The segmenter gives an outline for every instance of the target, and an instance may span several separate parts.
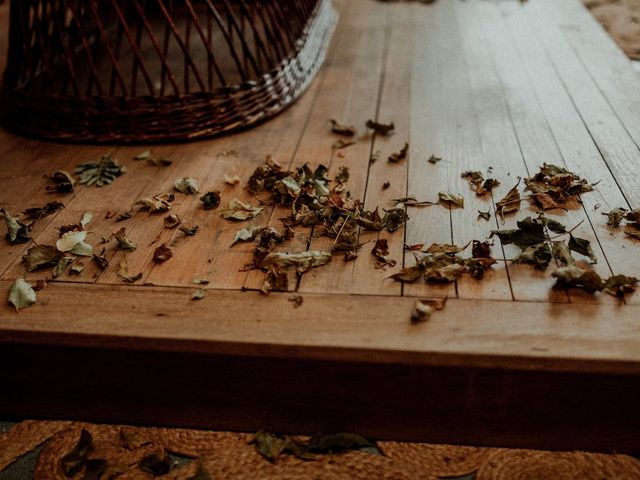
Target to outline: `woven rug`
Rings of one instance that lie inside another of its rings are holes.
[[[616,42],[631,59],[640,60],[640,0],[583,0],[584,4],[589,8],[602,25]]]
[[[440,478],[495,479],[550,479],[611,480],[640,479],[640,461],[626,455],[609,455],[580,452],[553,452],[392,442],[377,442],[382,454],[357,451],[335,454],[316,455],[311,459],[301,459],[291,455],[283,455],[274,463],[261,456],[252,443],[253,434],[178,429],[130,427],[55,421],[25,421],[0,434],[0,473],[23,456],[40,446],[33,475],[35,480],[80,479],[148,479],[155,478],[181,480],[231,479],[289,479],[294,480],[331,479],[371,480],[376,479],[419,479],[432,480]],[[154,471],[154,464],[149,459],[167,459],[169,471]],[[78,448],[83,429],[92,442],[81,453]],[[74,464],[79,454],[84,455],[82,462]]]

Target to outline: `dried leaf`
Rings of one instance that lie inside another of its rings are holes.
[[[56,201],[47,203],[44,207],[35,207],[26,209],[23,213],[24,217],[29,220],[38,220],[51,214],[64,207],[63,203]]]
[[[542,244],[537,244],[526,247],[518,256],[512,260],[516,263],[525,263],[534,265],[538,269],[545,271],[553,257],[551,249],[547,243],[540,243]]]
[[[463,247],[459,247],[455,245],[434,243],[430,245],[426,251],[427,253],[436,254],[447,254],[454,255],[466,249],[468,245]]]
[[[270,433],[264,430],[259,430],[254,436],[251,443],[255,445],[256,451],[262,456],[273,463],[277,463],[280,456],[286,453],[290,453],[298,456],[299,453],[304,453],[304,447],[300,443],[293,440],[288,437],[284,437]]]
[[[80,221],[80,225],[82,229],[86,229],[84,228],[93,221],[94,216],[92,212],[85,212],[82,217]]]
[[[565,265],[569,266],[573,266],[575,264],[575,260],[572,255],[570,249],[567,244],[563,241],[553,242],[552,251],[553,257]]]
[[[540,172],[533,176],[525,179],[526,190],[532,191],[531,199],[534,204],[544,210],[562,207],[565,203],[571,199],[576,199],[579,194],[592,191],[595,184],[590,184],[586,180],[571,172],[561,167],[545,163],[540,169]]]
[[[335,181],[340,184],[344,184],[348,182],[350,175],[349,168],[345,166],[341,166],[340,168],[339,166],[339,171],[335,178]]]
[[[206,210],[213,210],[219,207],[221,199],[219,190],[215,190],[207,193],[199,198],[203,205]]]
[[[22,261],[28,273],[41,269],[55,266],[63,256],[63,253],[56,248],[49,245],[32,245],[25,253],[22,257]]]
[[[254,218],[264,210],[264,207],[256,207],[249,204],[246,204],[237,199],[232,199],[229,203],[227,209],[221,212],[221,216],[225,219],[237,221],[245,221]]]
[[[327,264],[331,259],[331,252],[323,251],[305,251],[298,253],[272,252],[267,255],[261,262],[260,267],[265,268],[274,265],[283,267],[294,266],[299,273],[304,273],[312,268],[321,266]]]
[[[66,477],[72,477],[82,469],[87,459],[87,456],[91,449],[93,439],[91,434],[87,430],[82,429],[79,439],[74,448],[62,457],[60,461],[60,466]]]
[[[71,263],[74,263],[75,257],[64,256],[66,257],[61,258],[53,269],[52,274],[53,278],[57,278],[63,274]]]
[[[532,219],[530,216],[525,219],[517,222],[518,229],[500,230],[491,230],[491,238],[496,234],[504,245],[515,244],[523,250],[530,246],[531,246],[546,242],[546,237],[543,224],[537,219]]]
[[[205,290],[201,289],[198,289],[192,294],[191,299],[194,300],[200,300],[204,298],[205,296]]]
[[[186,177],[178,179],[174,182],[174,189],[180,193],[193,195],[199,193],[199,189],[198,187],[197,180],[193,178],[189,177]]]
[[[260,290],[263,294],[268,295],[270,291],[288,291],[288,277],[287,273],[284,269],[285,267],[277,265],[272,265],[267,268],[262,286]]]
[[[64,233],[60,239],[56,243],[57,249],[61,252],[69,252],[74,249],[77,244],[84,241],[87,236],[87,232],[82,230],[78,231],[71,231]]]
[[[640,240],[640,222],[636,222],[634,223],[629,223],[625,225],[624,229],[624,233],[629,236],[633,237]]]
[[[478,196],[481,196],[491,192],[495,188],[500,185],[500,182],[494,179],[485,179],[482,173],[478,171],[466,171],[461,174],[461,177],[467,179],[471,188],[475,191]]]
[[[168,260],[173,256],[173,252],[170,248],[165,245],[167,244],[162,244],[154,250],[153,261],[157,263],[162,263]]]
[[[224,180],[226,184],[234,186],[240,183],[240,177],[236,175],[232,175],[226,174],[224,176]]]
[[[551,274],[557,279],[556,286],[563,288],[581,288],[591,294],[603,290],[605,283],[596,272],[582,269],[571,264],[570,266],[562,267]]]
[[[31,239],[30,234],[30,226],[23,223],[8,214],[4,209],[0,209],[0,215],[4,218],[7,230],[7,234],[5,236],[6,241],[13,245],[26,243]]]
[[[435,165],[436,164],[442,160],[442,158],[440,157],[434,156],[436,155],[431,155],[427,161],[430,163]]]
[[[624,298],[625,293],[633,293],[635,290],[635,286],[639,281],[636,277],[632,277],[623,275],[615,275],[608,278],[605,284],[604,291],[609,294],[619,298]]]
[[[129,274],[128,269],[128,262],[126,254],[123,253],[121,256],[117,273],[118,276],[122,278],[125,282],[129,283],[133,283],[139,280],[143,277],[143,273],[141,272],[133,276]]]
[[[181,222],[178,216],[174,214],[169,214],[171,215],[166,216],[163,221],[165,228],[172,229],[177,227]]]
[[[117,232],[112,235],[116,240],[120,249],[129,252],[136,251],[137,247],[131,240],[127,238],[126,233],[126,229],[123,227]]]
[[[134,160],[146,160],[150,159],[152,154],[151,150],[147,150],[133,157]]]
[[[390,276],[393,280],[409,283],[413,282],[417,280],[423,276],[425,271],[425,267],[420,263],[413,266],[405,268],[399,272]]]
[[[539,221],[550,230],[555,233],[560,234],[567,233],[566,228],[564,225],[557,221],[543,216],[539,216]]]
[[[189,227],[185,225],[181,225],[178,230],[182,232],[187,236],[195,236],[199,230],[199,227],[200,226],[196,225]]]
[[[388,161],[392,163],[398,163],[406,158],[408,153],[409,147],[409,143],[405,143],[401,150],[398,152],[393,153],[389,156]]]
[[[136,205],[141,205],[143,209],[148,209],[150,213],[156,213],[165,212],[171,209],[171,203],[174,199],[174,195],[171,193],[165,194],[159,194],[152,197],[147,197],[143,198],[136,203]],[[125,218],[130,218],[130,213],[129,216]]]
[[[120,165],[117,161],[112,159],[110,155],[104,155],[99,161],[80,164],[75,168],[74,172],[80,176],[79,183],[88,186],[95,186],[100,187],[111,184],[115,179],[126,172],[126,168]]]
[[[446,204],[454,206],[461,208],[464,208],[464,198],[460,195],[447,192],[439,192],[438,196],[440,201]]]
[[[485,212],[478,210],[478,219],[483,219],[490,222],[491,216],[490,210],[489,210]]]
[[[388,258],[389,253],[388,240],[380,238],[376,242],[372,250],[372,255],[374,255],[380,263],[377,268],[382,268],[387,266],[392,267],[396,266],[396,261]]]
[[[412,309],[410,320],[412,324],[422,323],[428,321],[434,312],[444,309],[447,300],[446,297],[441,299],[425,300],[416,300]]]
[[[76,275],[80,275],[84,270],[85,266],[84,263],[80,262],[76,262],[71,266],[70,270],[70,274]]]
[[[615,228],[619,227],[628,209],[622,208],[616,208],[607,213],[603,213],[603,215],[607,215],[608,217],[607,225],[611,227]]]
[[[104,247],[102,251],[100,254],[94,254],[92,258],[97,265],[100,269],[100,270],[104,270],[108,267],[109,263],[105,256],[104,255],[105,251]]]
[[[424,277],[427,282],[434,283],[448,283],[456,281],[464,272],[465,268],[461,265],[453,262],[452,264],[440,267],[426,269]]]
[[[518,183],[509,191],[505,197],[496,203],[496,211],[503,219],[506,214],[516,213],[520,209],[521,197],[518,188],[521,180],[518,180]]]
[[[391,183],[388,181],[387,181],[383,183],[382,188],[384,190],[388,189],[390,187]]]
[[[131,218],[132,216],[131,212],[129,211],[116,215],[116,222],[121,222]]]
[[[625,212],[624,219],[628,222],[640,222],[640,208]]]
[[[491,251],[492,245],[488,242],[482,242],[477,240],[473,240],[472,245],[472,258],[491,258]]]
[[[75,179],[68,172],[61,170],[53,173],[49,178],[53,185],[46,185],[46,191],[50,193],[56,192],[59,193],[70,193],[74,191]]]
[[[385,136],[394,131],[395,128],[394,123],[386,124],[380,123],[376,121],[372,120],[368,120],[366,123],[366,128],[373,130],[377,134]]]
[[[597,263],[597,258],[596,258],[591,246],[590,241],[581,238],[575,237],[570,234],[570,239],[568,244],[569,249],[573,251],[581,254],[590,258],[593,264]]]
[[[343,124],[333,119],[330,120],[331,126],[331,131],[336,134],[351,137],[355,136],[357,132],[354,126],[348,125]]]
[[[395,209],[385,210],[385,214],[382,219],[382,223],[387,230],[391,233],[401,228],[410,218],[403,208],[393,208]]]
[[[251,241],[255,238],[257,234],[263,230],[263,227],[254,225],[246,228],[241,229],[237,231],[232,242],[231,246],[235,245],[236,243],[243,242]]]
[[[10,288],[8,299],[8,302],[12,304],[17,311],[23,308],[30,306],[36,302],[36,293],[30,284],[26,282],[23,278],[20,278],[15,280]]]

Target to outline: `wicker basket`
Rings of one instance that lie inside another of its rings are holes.
[[[249,126],[273,116],[295,101],[320,69],[337,16],[329,0],[12,0],[10,16],[10,42],[7,66],[0,94],[0,120],[5,127],[30,136],[75,142],[138,143],[187,140],[213,136]]]

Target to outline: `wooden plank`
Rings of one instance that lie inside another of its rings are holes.
[[[582,196],[583,206],[598,237],[598,241],[605,254],[605,260],[615,274],[632,274],[640,269],[640,257],[631,254],[635,246],[633,241],[617,231],[606,226],[606,217],[600,214],[621,206],[630,208],[611,171],[607,167],[599,150],[572,99],[549,60],[543,45],[538,40],[526,10],[516,5],[498,4],[509,35],[513,42],[545,115],[565,164],[571,170],[584,177],[599,182],[595,191]],[[637,295],[632,295],[626,301],[637,302]]]
[[[481,5],[474,4],[474,9],[460,9],[461,15],[467,18],[466,25],[470,31],[476,24],[484,29],[484,42],[488,42],[493,53],[493,61],[500,79],[507,109],[513,125],[513,131],[528,173],[532,175],[536,173],[543,162],[562,166],[566,166],[553,133],[537,98],[525,66],[513,47],[512,41],[504,34],[505,26],[494,4],[489,2]],[[609,278],[611,272],[592,225],[592,220],[584,204],[570,202],[565,210],[558,209],[546,212],[547,217],[556,219],[572,229],[575,236],[590,241],[599,263],[591,267],[604,278]],[[574,302],[609,301],[617,300],[601,296],[597,298],[582,291],[569,291],[570,300]],[[579,261],[586,266],[590,262],[577,254]],[[603,217],[596,211],[594,216],[598,221]],[[562,237],[567,242],[569,237]]]
[[[470,7],[464,8],[457,4],[456,19],[463,42],[461,50],[466,61],[468,79],[470,92],[468,101],[474,115],[468,115],[469,106],[458,113],[459,118],[471,117],[475,119],[474,129],[478,131],[482,160],[484,174],[492,166],[491,176],[499,180],[502,184],[494,190],[493,199],[494,203],[500,200],[515,185],[518,177],[528,176],[528,171],[505,96],[504,87],[495,67],[495,61],[482,31],[482,26],[471,18]],[[506,262],[512,295],[515,300],[547,300],[558,302],[568,301],[566,293],[549,289],[555,283],[550,278],[540,275],[531,266]],[[488,236],[490,229],[506,229],[515,227],[516,218],[522,218],[525,214],[534,215],[534,211],[523,204],[518,215],[509,216],[503,220],[495,214],[493,207],[492,226],[488,227],[476,221],[479,237],[484,231],[484,237]],[[502,246],[502,254],[497,258],[512,259],[519,253],[519,249],[512,245]],[[494,256],[500,251],[499,241],[494,248]],[[452,79],[460,76],[453,73],[447,77]],[[452,51],[450,55],[458,55]],[[473,220],[468,218],[467,223]]]
[[[640,117],[637,113],[640,109],[640,88],[636,71],[632,67],[632,63],[602,26],[591,14],[579,0],[570,0],[565,2],[543,2],[546,8],[554,12],[554,18],[578,57],[622,123],[635,144],[640,147]],[[601,68],[604,64],[608,68]]]
[[[637,179],[634,173],[635,166],[640,162],[640,151],[620,120],[587,72],[584,66],[559,28],[552,14],[537,3],[537,1],[525,7],[534,11],[529,16],[537,32],[537,37],[544,45],[558,74],[569,93],[584,122],[626,198],[631,205],[640,205],[640,191],[637,187]]]
[[[309,126],[319,131],[323,123],[325,133],[327,119],[337,116],[340,121],[357,127],[362,134],[366,121],[376,116],[378,97],[384,65],[384,54],[391,11],[389,6],[373,4],[363,12],[361,3],[352,2],[350,16],[343,20],[353,38],[342,46],[341,58],[349,67],[345,75],[330,76],[333,87],[326,90],[319,101],[326,106],[332,105],[332,111],[321,111],[320,116],[312,115]],[[342,255],[334,257],[333,261],[324,268],[310,271],[300,278],[299,292],[350,292],[356,264],[371,265],[370,244],[359,250],[359,257],[354,261],[344,263]],[[347,187],[354,198],[363,199],[365,195],[373,137],[365,134],[356,144],[338,152],[332,152],[329,163],[329,177],[333,179],[343,165],[350,169],[350,178]],[[333,248],[334,239],[323,237],[315,238],[312,234],[309,244],[309,250],[325,250]],[[383,284],[384,272],[374,271],[369,282],[374,290],[381,288],[376,283]],[[312,148],[316,143],[313,138],[305,136],[302,142]],[[360,239],[361,243],[376,238],[367,234]],[[330,103],[324,103],[329,96],[333,97]],[[334,135],[329,142],[337,140]],[[322,113],[331,117],[322,118]]]
[[[640,394],[636,376],[437,367],[394,364],[379,365],[363,362],[242,357],[194,353],[133,351],[125,348],[109,349],[2,344],[0,351],[0,381],[6,387],[0,399],[0,410],[6,415],[64,418],[123,424],[186,426],[224,430],[255,431],[260,428],[291,434],[311,434],[321,431],[357,431],[372,438],[476,445],[637,452],[639,420],[636,414]],[[41,375],[45,364],[47,375]]]
[[[637,348],[637,306],[558,304],[450,299],[445,308],[426,323],[411,326],[408,319],[414,299],[400,297],[305,294],[302,306],[295,309],[286,293],[263,296],[256,292],[236,292],[225,290],[210,290],[202,301],[191,301],[191,288],[96,285],[55,282],[40,293],[37,304],[16,314],[4,303],[0,309],[0,340],[26,343],[126,348],[277,357],[320,358],[336,360],[474,367],[622,373],[640,373],[640,353]],[[11,282],[1,281],[0,290],[7,291]]]
[[[446,147],[446,127],[440,118],[447,110],[445,91],[445,64],[441,54],[446,45],[442,31],[444,27],[437,22],[434,13],[440,6],[436,3],[429,7],[417,10],[415,17],[416,24],[413,42],[415,46],[411,79],[411,161],[408,166],[408,194],[414,196],[419,200],[428,200],[433,201],[444,188],[449,189],[451,174],[449,160],[445,158],[435,166],[426,161],[432,156],[445,157]],[[448,208],[439,206],[424,208],[412,208],[408,210],[412,221],[405,228],[405,242],[409,244],[452,243],[451,213]],[[436,285],[428,285],[417,283],[403,285],[403,295],[457,297],[457,292],[454,284]],[[409,267],[415,263],[412,252],[406,252],[404,264]]]

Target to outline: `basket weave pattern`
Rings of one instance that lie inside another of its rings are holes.
[[[8,128],[35,137],[79,142],[134,143],[185,140],[207,137],[249,126],[275,115],[297,99],[321,67],[337,16],[329,0],[12,0],[9,55],[0,95],[2,104],[0,120]]]

